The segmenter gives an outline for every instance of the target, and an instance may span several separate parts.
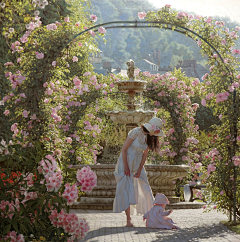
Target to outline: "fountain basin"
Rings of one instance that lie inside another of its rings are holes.
[[[135,80],[131,78],[129,80],[125,80],[117,82],[116,83],[118,86],[118,90],[121,92],[125,92],[134,91],[135,93],[139,93],[144,91],[146,88],[147,83],[148,82],[139,80]]]
[[[72,205],[73,208],[98,209],[112,209],[116,188],[116,183],[114,174],[115,166],[114,164],[103,164],[99,165],[90,165],[90,168],[96,173],[97,177],[97,185],[91,192],[81,196],[79,201]],[[168,198],[170,202],[175,204],[179,202],[179,198],[175,197],[175,192],[174,190],[176,185],[172,181],[178,178],[185,177],[188,173],[190,167],[186,165],[144,165],[148,177],[149,185],[151,186],[154,197],[158,193],[164,193]],[[75,165],[71,168],[80,169],[87,165]]]
[[[145,123],[149,121],[151,118],[155,117],[156,112],[152,111],[132,110],[134,111],[110,111],[106,112],[106,115],[110,116],[110,119],[114,122],[118,123],[131,124]]]

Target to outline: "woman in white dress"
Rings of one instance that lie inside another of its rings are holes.
[[[139,127],[135,128],[128,133],[128,136],[123,146],[115,168],[115,176],[117,184],[116,189],[116,194],[113,205],[113,212],[119,213],[125,211],[127,219],[127,226],[134,226],[131,222],[130,209],[131,204],[137,211],[137,213],[144,214],[152,208],[154,200],[151,189],[149,185],[146,173],[144,166],[147,156],[149,149],[153,151],[159,151],[159,145],[158,136],[164,136],[162,129],[162,123],[161,119],[157,118],[153,118],[148,123],[144,124]]]

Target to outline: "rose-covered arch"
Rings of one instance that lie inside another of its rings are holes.
[[[143,20],[146,16],[147,21],[115,21],[96,25],[84,30],[73,37],[73,40],[69,40],[68,44],[83,34],[89,31],[93,36],[95,32],[105,33],[106,29],[117,28],[162,28],[171,30],[185,35],[195,40],[198,45],[201,49],[202,54],[209,56],[209,62],[211,63],[210,74],[207,73],[202,77],[208,87],[212,89],[209,79],[219,80],[223,78],[225,86],[228,84],[229,92],[233,92],[232,99],[234,104],[230,116],[234,115],[235,120],[231,129],[232,134],[236,140],[237,134],[236,122],[238,111],[236,106],[237,102],[236,88],[238,87],[238,80],[240,77],[236,71],[238,66],[237,59],[233,55],[240,53],[240,50],[234,49],[234,40],[237,39],[237,32],[233,31],[230,34],[228,28],[224,28],[224,21],[213,21],[210,16],[208,19],[201,16],[194,16],[181,12],[171,11],[170,5],[167,5],[157,12],[151,11],[147,13],[139,13],[139,18]],[[205,105],[206,100],[213,100],[216,95],[218,103],[227,99],[229,94],[228,92],[222,92],[218,94],[208,93],[206,88],[202,87],[201,94],[206,94],[206,97],[202,101],[202,105]],[[236,141],[232,150],[232,155],[236,150]],[[172,113],[174,122],[176,125],[175,113]],[[214,84],[213,89],[220,86],[219,81],[217,85]],[[240,27],[236,27],[236,31],[240,30]],[[179,156],[177,159],[179,164],[180,161]],[[190,122],[194,122],[192,118]],[[215,108],[214,104],[211,105]],[[149,96],[151,94],[145,94]],[[198,84],[199,80],[196,81]]]
[[[170,118],[162,117],[164,123],[169,122],[163,126],[166,136],[163,142],[161,142],[161,148],[160,155],[162,158],[167,156],[170,157],[170,164],[180,164],[192,161],[196,159],[197,160],[198,155],[194,152],[193,148],[198,142],[197,137],[199,126],[194,124],[194,117],[199,104],[191,102],[191,98],[195,93],[194,87],[201,82],[197,79],[186,77],[179,69],[172,72],[167,72],[162,75],[158,74],[152,75],[148,72],[143,72],[140,78],[148,81],[147,91],[142,95],[150,100],[154,101],[155,111],[158,111],[158,107],[165,109],[170,114]]]
[[[66,182],[68,178],[73,182],[74,177],[69,177],[67,167],[69,163],[68,155],[64,157],[63,153],[68,154],[71,150],[72,141],[82,143],[81,147],[86,147],[77,132],[72,133],[68,132],[66,125],[78,115],[79,106],[84,113],[86,102],[83,93],[87,95],[88,91],[98,90],[106,96],[116,81],[113,76],[105,86],[103,77],[94,75],[88,64],[87,54],[90,48],[95,32],[91,30],[98,27],[100,35],[105,32],[104,28],[98,25],[88,28],[93,24],[88,20],[74,24],[67,17],[64,22],[58,22],[42,27],[38,17],[30,17],[29,29],[25,32],[20,40],[12,43],[11,49],[15,54],[17,61],[6,63],[6,77],[10,80],[12,90],[3,99],[6,108],[5,115],[12,118],[7,121],[16,119],[19,124],[14,123],[11,128],[14,135],[14,147],[11,141],[3,144],[1,161],[7,164],[6,174],[9,169],[18,164],[17,168],[27,172],[21,175],[20,179],[27,187],[33,185],[36,177],[37,185],[31,188],[36,193],[28,194],[27,200],[33,200],[42,195],[40,200],[28,207],[24,217],[30,216],[30,219],[37,219],[34,215],[35,208],[45,215],[47,219],[50,214],[50,220],[44,219],[45,227],[52,226],[53,231],[60,232],[50,223],[63,216],[75,220],[78,225],[78,218],[71,216],[63,211],[59,215],[61,208],[66,208],[66,200],[69,204],[74,201],[67,196],[72,191],[76,199],[78,192],[75,185],[71,186],[66,184],[65,188],[61,186],[61,193],[58,192],[63,180]],[[200,90],[206,97],[208,104],[216,108],[216,112],[221,112],[222,118],[224,122],[223,129],[219,129],[221,140],[226,147],[219,151],[224,159],[230,160],[228,167],[232,169],[233,160],[235,165],[239,165],[239,155],[235,153],[237,141],[236,129],[239,106],[232,106],[229,97],[229,92],[233,91],[239,87],[238,74],[235,68],[239,65],[238,60],[232,56],[240,52],[236,49],[230,49],[238,35],[234,31],[228,34],[227,29],[223,30],[223,22],[217,22],[218,30],[212,27],[212,20],[201,18],[194,20],[184,13],[171,12],[167,6],[157,13],[149,12],[147,25],[152,24],[155,28],[164,27],[168,28],[167,23],[172,22],[171,28],[177,25],[176,31],[184,33],[196,38],[189,28],[199,32],[198,36],[203,42],[197,40],[204,53],[208,53],[211,73],[203,77],[207,80],[205,88]],[[101,122],[93,113],[87,113],[83,128],[86,129],[92,149],[86,148],[93,156],[101,148],[92,143],[92,138],[100,128]],[[9,205],[12,201],[10,210],[18,213],[19,200],[13,200],[12,195],[4,192],[3,196],[7,203],[3,202],[2,206]],[[83,238],[88,228],[85,221],[80,221],[84,226],[73,228],[82,234],[69,234],[64,227],[64,235],[74,239],[74,237]],[[37,133],[44,136],[38,136],[43,146],[32,144],[29,138],[30,131],[33,136]],[[211,50],[211,46],[205,42],[204,38],[211,40],[216,45],[221,58]],[[179,81],[174,79],[176,73],[163,77],[170,86]],[[3,218],[8,230],[15,229],[8,214]],[[95,185],[89,183],[83,187],[85,192]],[[229,183],[230,188],[224,193],[231,193],[233,184],[236,192],[236,184]],[[78,181],[83,185],[84,181],[81,172],[78,176]],[[26,220],[21,220],[26,227],[30,229],[31,224]],[[212,159],[219,155],[216,150],[210,154]],[[233,99],[237,105],[239,96],[233,94]],[[64,175],[58,170],[59,166],[65,171]],[[93,178],[91,171],[87,170],[89,177]],[[211,171],[218,166],[212,163]],[[25,195],[21,194],[20,201],[24,200]],[[135,21],[131,27],[138,27]],[[160,17],[168,22],[160,22]],[[28,233],[20,229],[18,233]],[[50,209],[44,212],[43,206]],[[220,85],[221,78],[226,81]],[[181,103],[172,105],[180,105],[180,111],[182,111]],[[170,87],[166,85],[166,94]],[[227,207],[232,207],[228,200]],[[234,122],[226,122],[232,118]],[[175,92],[170,95],[175,98]],[[227,133],[228,139],[223,139]],[[229,72],[224,69],[227,65]],[[19,152],[11,155],[15,150]],[[233,179],[236,183],[236,174]],[[177,114],[175,120],[180,118]],[[226,36],[225,41],[221,36]],[[189,30],[183,26],[188,26]],[[76,34],[81,30],[81,34]],[[156,86],[163,82],[158,82]],[[218,91],[213,93],[213,89]],[[20,182],[16,179],[16,184]],[[3,179],[11,178],[10,176]],[[172,108],[168,108],[172,112]],[[46,181],[42,181],[45,177]]]
[[[166,27],[169,23],[186,30],[186,34],[194,39],[201,49],[201,53],[209,58],[207,63],[210,67],[210,74],[206,73],[203,77],[204,82],[201,85],[200,93],[202,97],[201,104],[212,108],[215,115],[219,115],[221,121],[221,125],[215,125],[215,134],[213,140],[210,140],[212,146],[207,148],[209,152],[203,152],[203,162],[206,168],[202,168],[198,164],[197,170],[204,172],[202,179],[212,185],[207,188],[211,191],[211,199],[217,203],[217,208],[227,210],[234,215],[234,221],[236,225],[236,218],[240,219],[239,204],[239,178],[237,175],[240,164],[239,148],[240,136],[238,136],[240,107],[239,109],[239,97],[238,92],[240,84],[239,63],[239,58],[240,50],[235,48],[238,35],[237,34],[240,29],[237,25],[235,29],[229,30],[223,21],[216,21],[209,17],[188,15],[187,13],[172,11],[169,4],[156,12],[149,12],[141,17],[147,17],[147,21],[159,21],[162,28]],[[161,23],[164,19],[167,23]],[[206,137],[205,142],[209,142]],[[154,23],[155,27],[159,25]]]
[[[217,128],[218,134],[214,136],[212,143],[218,143],[218,148],[214,148],[209,154],[214,154],[211,164],[207,165],[207,172],[204,172],[206,180],[212,172],[216,170],[222,174],[222,170],[227,170],[226,175],[222,176],[224,179],[217,178],[218,183],[214,185],[223,189],[220,194],[222,197],[224,190],[227,195],[228,202],[220,203],[219,207],[224,207],[229,210],[234,206],[234,216],[236,221],[237,185],[238,179],[237,174],[238,166],[240,166],[240,160],[238,150],[240,137],[238,136],[239,100],[237,93],[239,86],[239,59],[236,55],[240,54],[240,50],[235,48],[235,41],[238,37],[237,33],[240,29],[238,26],[230,31],[225,25],[224,21],[215,21],[210,17],[194,16],[181,12],[172,11],[169,4],[159,10],[161,11],[144,13],[139,13],[139,19],[147,18],[147,22],[127,21],[105,23],[101,25],[116,24],[105,28],[140,28],[151,27],[169,29],[186,35],[194,39],[200,48],[202,54],[208,56],[208,62],[210,74],[206,73],[202,78],[204,82],[197,89],[203,98],[201,104],[212,108],[215,115],[219,115],[222,122],[221,128]],[[227,186],[224,180],[230,174],[231,181]],[[180,119],[173,116],[173,123],[177,124],[176,119]],[[220,162],[218,163],[212,162],[216,159],[215,154]],[[231,196],[232,186],[234,189],[234,196]],[[200,171],[201,163],[195,168]],[[180,161],[180,156],[176,155],[176,160]],[[116,26],[119,22],[125,25]],[[227,169],[223,168],[222,165],[227,165]],[[101,26],[100,25],[92,27],[92,29]],[[191,157],[186,158],[191,162]],[[192,85],[197,85],[198,81]],[[181,151],[177,147],[178,153]],[[197,153],[194,157],[198,158]],[[171,111],[170,112],[175,115],[175,113]],[[224,146],[219,145],[224,143]],[[224,140],[222,137],[226,137]],[[198,142],[191,140],[196,143]]]

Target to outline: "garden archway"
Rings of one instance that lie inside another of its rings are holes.
[[[197,41],[198,45],[202,48],[203,53],[207,54],[208,58],[212,58],[214,64],[210,72],[215,68],[216,72],[219,70],[218,76],[224,80],[224,84],[233,85],[236,72],[236,65],[233,63],[229,64],[229,59],[233,57],[229,54],[235,54],[239,50],[233,49],[232,53],[228,54],[226,59],[226,55],[223,57],[221,54],[221,50],[224,54],[224,51],[229,52],[229,47],[225,49],[225,45],[224,41],[215,41],[215,45],[217,43],[218,48],[222,48],[219,52],[216,47],[205,38],[207,36],[210,40],[215,38],[213,27],[211,30],[212,23],[211,18],[206,19],[202,22],[198,21],[199,31],[197,31],[203,34],[196,33],[192,28],[186,27],[189,22],[188,16],[183,13],[177,16],[169,12],[169,8],[165,7],[162,11],[155,14],[150,12],[148,16],[147,15],[149,21],[118,21],[105,23],[94,26],[77,34],[74,39],[86,32],[90,30],[96,30],[98,27],[107,26],[106,29],[115,28],[162,28],[172,30],[188,36],[192,38]],[[237,104],[237,93],[235,88],[233,88],[232,94],[232,106],[229,111],[232,121],[229,127],[229,131],[234,138],[233,142],[228,148],[228,152],[230,157],[234,157],[236,153],[237,149],[237,132],[238,114],[239,112]],[[236,182],[234,185],[234,220],[236,223]],[[231,34],[227,35],[229,42],[231,42],[231,39],[235,38],[235,34],[234,30]],[[238,180],[237,179],[237,173],[235,167],[233,167],[234,171],[234,181]],[[165,15],[168,21],[161,21]],[[209,24],[209,28],[206,28],[204,21]],[[225,24],[220,22],[221,23],[216,24],[221,27]],[[205,79],[210,78],[206,74]],[[221,84],[220,80],[215,83]],[[217,94],[217,100],[220,100]],[[212,74],[211,78],[215,79]],[[155,19],[158,21],[150,21]],[[227,74],[224,70],[223,69],[227,70]],[[72,40],[67,43],[70,44]],[[205,103],[207,101],[204,99]],[[203,41],[203,45],[201,41]]]

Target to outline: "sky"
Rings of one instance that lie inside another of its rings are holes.
[[[160,8],[168,4],[172,5],[171,7],[179,11],[182,10],[182,11],[193,12],[199,15],[206,16],[219,16],[228,17],[232,20],[237,22],[240,26],[240,0],[149,0],[149,2],[153,4],[155,6]],[[218,20],[222,20],[220,19],[215,19]]]

